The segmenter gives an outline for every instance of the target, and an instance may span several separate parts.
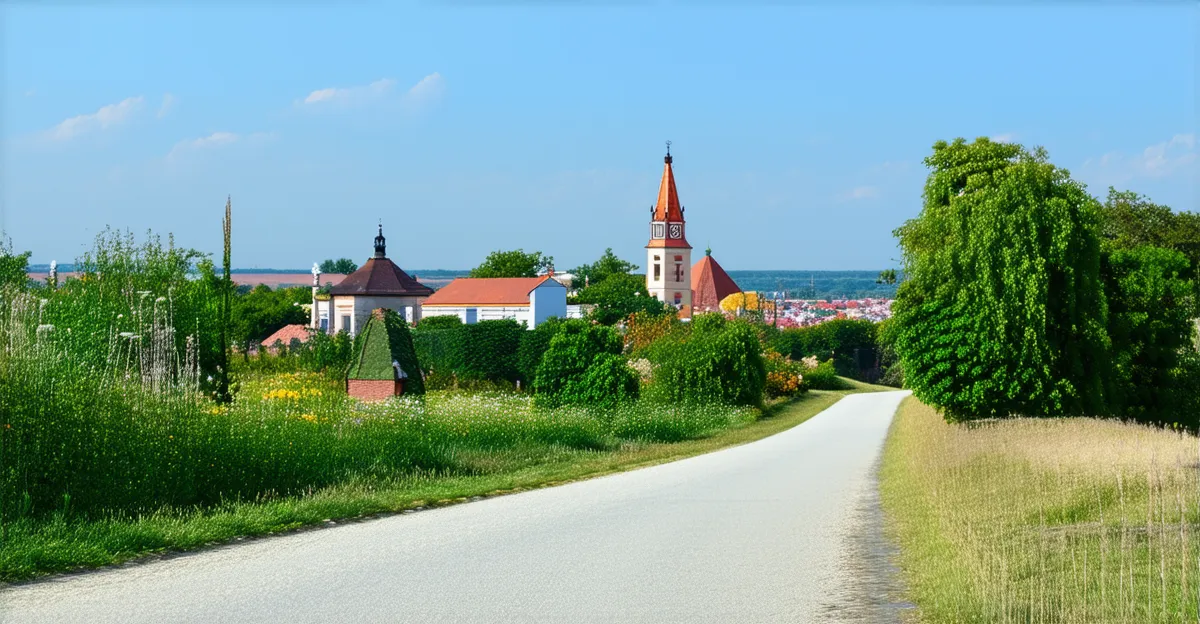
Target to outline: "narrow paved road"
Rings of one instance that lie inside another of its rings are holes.
[[[0,590],[0,621],[5,623],[428,622],[802,622],[844,619],[837,597],[854,594],[853,563],[845,557],[856,505],[873,485],[871,471],[902,392],[851,395],[804,424],[761,441],[668,464],[557,487],[417,513],[268,539],[166,560]]]

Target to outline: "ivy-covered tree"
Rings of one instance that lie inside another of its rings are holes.
[[[520,249],[506,251],[498,250],[490,253],[482,264],[470,271],[470,278],[535,277],[539,274],[553,267],[553,256],[544,255],[538,251],[527,253]]]
[[[970,144],[959,138],[952,143],[938,142],[924,162],[931,170],[925,185],[923,211],[896,231],[904,256],[904,282],[900,285],[895,305],[896,349],[904,368],[905,382],[920,399],[941,409],[948,420],[1015,415],[1105,414],[1107,407],[1110,372],[1107,308],[1100,275],[1099,206],[1067,172],[1049,163],[1044,149],[1028,151],[1020,145],[995,143],[983,137]]]

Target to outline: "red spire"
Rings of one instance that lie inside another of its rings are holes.
[[[669,152],[669,141],[668,150],[664,160],[664,170],[657,202],[652,221],[684,222],[683,215],[676,188],[672,167],[672,158]]]

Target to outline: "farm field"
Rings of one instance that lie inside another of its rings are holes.
[[[910,596],[925,622],[1195,622],[1200,574],[1200,484],[1197,471],[1200,442],[1195,436],[1151,427],[1098,419],[1017,419],[950,425],[930,407],[910,396],[899,409],[885,447],[881,472],[881,498],[902,553],[900,563]]]

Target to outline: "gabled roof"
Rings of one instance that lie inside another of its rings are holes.
[[[521,306],[530,304],[530,293],[536,288],[547,282],[559,288],[566,288],[550,276],[546,275],[541,277],[523,278],[458,278],[436,292],[422,303],[423,307],[434,306],[482,305],[510,305]]]
[[[286,346],[290,346],[292,340],[297,339],[302,342],[306,342],[309,338],[309,329],[307,325],[301,324],[286,325],[263,340],[261,344],[266,347],[273,347],[277,342],[281,342]]]
[[[710,249],[704,257],[693,266],[691,273],[693,297],[692,305],[695,312],[720,310],[720,301],[729,295],[742,291],[725,271],[711,256]]]
[[[356,271],[348,276],[332,288],[330,292],[335,296],[410,296],[427,297],[435,292],[430,288],[420,283],[402,270],[386,257],[372,257]]]

